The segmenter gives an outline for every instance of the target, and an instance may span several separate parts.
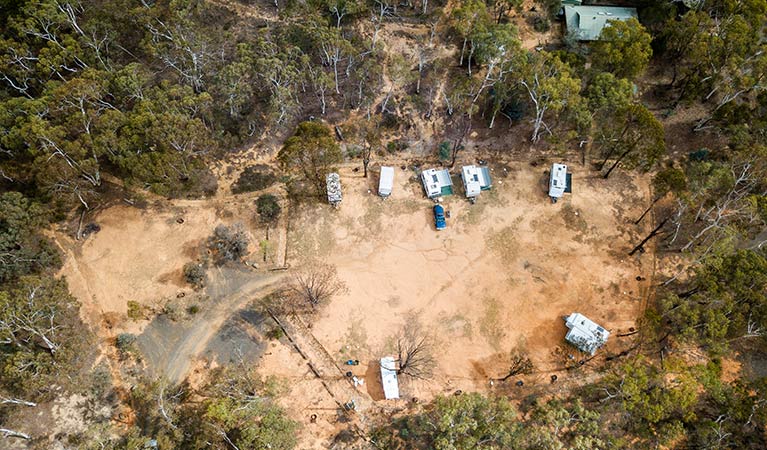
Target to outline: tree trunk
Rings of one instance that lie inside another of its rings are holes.
[[[537,142],[540,138],[540,130],[543,123],[543,114],[545,112],[537,112],[536,117],[534,121],[534,127],[533,134],[531,138],[531,142]]]
[[[615,147],[612,147],[610,151],[609,151],[604,159],[599,165],[598,169],[596,170],[602,171],[604,167],[609,159],[614,153],[614,151]]]
[[[510,371],[507,375],[502,378],[498,379],[498,381],[502,381],[503,382],[507,380],[516,374]]]
[[[646,215],[653,207],[662,197],[663,196],[658,196],[660,197],[656,197],[642,214],[633,224],[638,225]]]
[[[620,155],[615,161],[608,171],[603,176],[604,180],[608,178],[610,174],[617,166],[633,149],[634,148],[630,148]]]
[[[473,41],[472,42],[472,43],[469,54],[467,58],[468,74],[470,78],[472,75],[472,63],[473,55],[475,51],[475,47]]]
[[[0,434],[7,438],[10,437],[14,437],[21,438],[26,440],[30,440],[31,436],[27,434],[12,430],[3,428],[0,428]]]
[[[14,398],[0,398],[0,404],[9,404],[22,405],[32,407],[36,407],[38,403],[31,402],[26,400]]]
[[[672,79],[668,86],[668,88],[672,88],[675,84],[677,79],[678,73],[678,67],[677,69],[678,64],[674,63],[676,64],[673,64],[673,72]]]
[[[669,218],[665,218],[656,228],[652,230],[650,234],[646,237],[635,247],[631,251],[628,255],[632,256],[638,251],[643,248],[643,247],[649,240],[655,236],[660,233],[661,228],[668,222]]]
[[[338,67],[337,69],[338,58],[334,58],[333,61],[334,74],[335,88],[337,94],[340,94],[338,76]]]
[[[677,294],[677,297],[681,299],[688,298],[698,292],[699,292],[700,288],[699,287],[695,287],[691,289],[681,293]]]
[[[498,110],[494,108],[492,114],[490,122],[488,128],[491,129],[493,128],[494,124],[497,114]]]
[[[498,12],[497,19],[497,24],[500,25],[505,13],[506,12],[504,7],[501,7]]]
[[[451,161],[450,168],[453,168],[454,166],[463,141],[465,137],[468,133],[471,127],[471,117],[469,116],[464,119],[466,123],[461,134],[454,144],[452,151],[452,156]]]
[[[372,149],[367,149],[369,150],[363,150],[363,177],[367,179],[368,173],[368,166],[370,162],[370,157]]]
[[[321,103],[321,114],[324,116],[326,113],[326,104],[325,89],[323,88],[318,90],[319,94],[319,99]]]

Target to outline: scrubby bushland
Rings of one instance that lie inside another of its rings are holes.
[[[214,260],[218,266],[226,262],[240,260],[247,252],[249,240],[242,224],[236,224],[229,226],[221,224],[216,227],[213,234],[208,240],[208,248],[213,252]]]
[[[198,289],[204,286],[206,279],[206,273],[204,265],[202,263],[194,262],[189,262],[184,265],[183,271],[184,279],[195,288]]]
[[[232,186],[232,192],[236,194],[262,190],[271,186],[277,181],[277,177],[270,167],[265,165],[256,165],[246,167],[240,175],[237,181]]]
[[[278,219],[281,213],[281,208],[277,199],[274,195],[268,194],[260,196],[257,200],[257,212],[262,222],[267,223],[271,223]]]

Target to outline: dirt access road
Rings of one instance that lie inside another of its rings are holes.
[[[67,257],[60,274],[67,279],[71,292],[82,302],[81,315],[84,322],[90,324],[99,337],[103,356],[113,360],[114,340],[119,333],[131,333],[139,336],[137,342],[151,374],[167,376],[170,381],[181,381],[196,358],[204,353],[236,346],[226,334],[228,321],[236,318],[250,302],[267,295],[279,285],[286,273],[269,271],[258,248],[259,241],[264,238],[265,232],[254,219],[253,197],[245,195],[221,199],[168,201],[159,198],[142,208],[120,205],[104,209],[87,220],[100,224],[100,231],[79,242],[62,232],[55,233],[56,240]],[[183,265],[199,259],[205,252],[205,242],[218,224],[242,223],[249,236],[251,255],[262,267],[257,270],[244,264],[218,268],[212,266],[207,270],[208,281],[205,290],[196,292],[183,280]],[[252,348],[262,345],[262,339],[255,333],[250,333],[249,340],[242,345]],[[138,305],[144,318],[129,318],[129,304]],[[284,247],[284,238],[275,233],[274,248]],[[187,313],[191,306],[200,311],[195,314]],[[176,314],[165,314],[170,309],[174,309]]]
[[[218,272],[212,285],[217,287],[212,291],[221,290],[221,286],[228,286],[231,292],[224,292],[218,298],[212,299],[208,305],[189,322],[175,322],[163,319],[163,315],[156,317],[138,338],[137,343],[152,375],[161,376],[171,383],[178,383],[184,380],[195,360],[207,351],[217,351],[209,345],[223,327],[224,323],[254,301],[265,297],[284,285],[285,273],[273,274],[249,274],[250,279],[242,284],[236,281],[242,278],[213,269],[212,272]]]

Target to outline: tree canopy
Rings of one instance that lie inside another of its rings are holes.
[[[79,304],[68,292],[66,282],[45,276],[27,276],[19,279],[12,288],[0,290],[0,365],[3,375],[1,385],[7,389],[20,395],[28,395],[35,397],[50,393],[60,386],[62,373],[75,370],[78,358],[88,357],[80,351],[88,342],[88,333],[83,331],[79,316]]]
[[[277,157],[283,169],[288,173],[293,175],[299,181],[305,182],[312,186],[316,194],[322,196],[325,192],[326,175],[331,172],[334,166],[342,161],[342,153],[331,132],[327,126],[317,122],[302,122],[298,126],[293,136],[287,139]]]
[[[633,79],[642,74],[646,68],[652,55],[651,41],[652,37],[639,22],[637,19],[632,18],[626,21],[618,20],[610,21],[603,30],[599,40],[595,42],[592,48],[592,60],[595,67],[614,74],[616,77]]]
[[[42,271],[47,268],[56,266],[59,262],[59,257],[57,252],[49,241],[39,233],[40,228],[46,225],[50,217],[47,210],[40,204],[29,199],[17,192],[5,192],[0,195],[0,285],[21,276]]]

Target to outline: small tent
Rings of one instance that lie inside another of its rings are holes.
[[[394,167],[382,166],[380,171],[378,192],[379,196],[386,198],[392,193],[394,178]]]

